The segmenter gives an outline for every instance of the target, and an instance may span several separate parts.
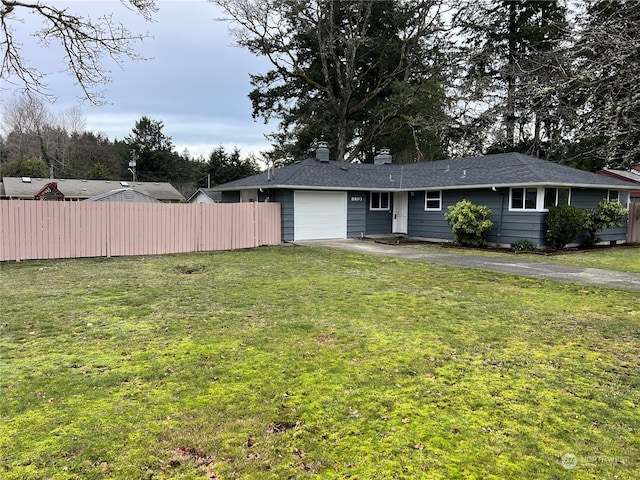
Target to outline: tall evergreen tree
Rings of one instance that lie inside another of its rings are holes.
[[[162,121],[151,119],[144,115],[135,125],[131,134],[124,138],[124,142],[128,147],[129,160],[136,162],[136,169],[137,179],[144,181],[166,181],[171,178],[173,162],[173,146],[172,139],[163,132],[164,126]]]
[[[582,164],[586,162],[594,169],[604,165],[625,169],[636,163],[640,163],[640,1],[597,0],[587,2],[586,13],[582,19],[582,29],[574,50],[577,72],[567,89],[569,96],[575,103],[579,111],[578,143],[576,147],[576,161]]]
[[[485,135],[477,136],[485,141],[480,149],[503,150],[522,149],[536,155],[549,157],[558,149],[562,139],[571,129],[570,117],[560,101],[561,88],[567,77],[570,61],[566,41],[568,37],[566,8],[559,0],[505,0],[494,2],[485,0],[466,4],[460,10],[457,23],[464,38],[461,88],[468,103],[474,104],[475,111],[467,125],[485,131]]]
[[[268,58],[274,67],[268,73],[251,75],[251,81],[254,88],[250,95],[254,116],[279,120],[279,130],[271,137],[276,147],[273,156],[297,159],[319,139],[329,142],[333,159],[349,161],[371,157],[380,139],[406,126],[426,137],[437,129],[430,127],[444,118],[443,110],[438,108],[442,100],[439,84],[442,23],[440,7],[441,0],[338,1],[318,0],[305,2],[293,0],[213,0],[225,10],[239,44],[254,53]],[[404,114],[409,108],[414,114],[410,118]]]
[[[210,153],[207,163],[200,163],[198,173],[199,178],[198,185],[201,187],[218,185],[253,175],[259,172],[256,162],[252,157],[242,158],[239,149],[235,148],[231,153],[227,153],[223,146],[219,146]]]

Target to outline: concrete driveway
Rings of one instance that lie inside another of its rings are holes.
[[[502,258],[450,253],[428,252],[400,245],[391,245],[370,240],[348,239],[324,240],[302,241],[294,242],[299,245],[309,245],[336,249],[365,254],[375,255],[441,264],[501,272],[529,277],[555,280],[638,291],[640,291],[640,275],[616,271],[568,266],[544,263],[522,261],[515,258]]]

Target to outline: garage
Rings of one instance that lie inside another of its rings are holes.
[[[294,240],[301,240],[346,238],[347,224],[347,192],[294,191]]]

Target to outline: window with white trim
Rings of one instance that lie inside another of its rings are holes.
[[[425,210],[438,211],[442,209],[442,190],[438,190],[434,191],[425,191]]]
[[[570,203],[570,188],[550,187],[544,189],[544,209],[554,206],[569,205]]]
[[[390,192],[371,192],[370,197],[370,210],[389,210],[390,206]]]
[[[618,200],[622,205],[624,207],[628,209],[629,199],[630,196],[628,191],[618,190],[608,190],[607,200],[611,201],[614,200]]]
[[[538,189],[535,187],[517,187],[515,188],[511,188],[510,195],[510,210],[537,210]]]

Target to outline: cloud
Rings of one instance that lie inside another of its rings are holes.
[[[268,128],[259,121],[248,130],[246,120],[230,117],[193,116],[189,114],[168,114],[164,112],[147,112],[146,116],[154,120],[161,120],[164,125],[163,133],[171,137],[177,151],[181,153],[186,148],[193,157],[201,155],[206,157],[213,149],[220,145],[224,146],[228,150],[238,147],[243,155],[253,153],[257,155],[260,151],[268,148],[268,143],[263,136],[268,132]],[[92,113],[85,115],[87,119],[87,128],[92,131],[105,133],[111,140],[121,140],[126,136],[130,134],[135,124],[143,116],[137,112],[110,112]]]
[[[87,129],[105,134],[111,139],[121,139],[128,134],[143,115],[164,122],[164,133],[171,136],[178,152],[186,148],[194,155],[206,155],[218,145],[238,146],[243,154],[257,153],[270,147],[264,136],[271,129],[260,120],[255,122],[251,115],[252,109],[248,94],[252,90],[248,74],[268,71],[267,61],[233,45],[233,39],[228,33],[226,24],[215,20],[222,15],[218,7],[209,2],[189,0],[171,1],[158,1],[159,10],[154,22],[148,23],[115,1],[57,2],[57,6],[68,6],[70,11],[88,14],[93,18],[112,13],[114,21],[124,23],[131,32],[140,33],[147,31],[152,37],[135,46],[136,52],[149,60],[137,62],[126,60],[122,68],[105,58],[104,63],[111,71],[112,82],[104,85],[105,105],[97,107],[84,103],[82,109],[87,121]],[[63,72],[62,51],[52,46],[48,49],[36,48],[29,38],[25,36],[23,52],[28,52],[29,65],[51,73],[47,78],[51,93],[59,99],[52,107],[53,113],[59,113],[78,103],[81,91],[72,78]],[[32,15],[25,19],[24,31],[37,28]]]

